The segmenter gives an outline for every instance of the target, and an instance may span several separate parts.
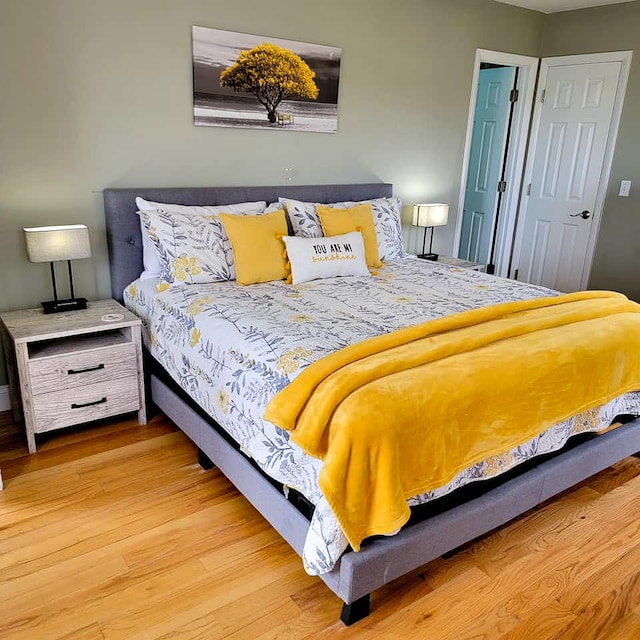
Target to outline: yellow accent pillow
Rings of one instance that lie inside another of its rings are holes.
[[[317,211],[322,227],[325,236],[334,236],[356,231],[360,231],[363,237],[365,249],[366,261],[369,268],[376,268],[382,266],[379,256],[377,238],[370,204],[362,204],[346,209],[339,209],[321,205],[317,205]]]
[[[219,217],[229,238],[233,252],[236,272],[236,279],[239,284],[246,285],[277,280],[284,280],[288,275],[284,253],[284,244],[281,238],[288,232],[284,210],[281,209],[269,214],[255,215],[235,215],[220,213]]]

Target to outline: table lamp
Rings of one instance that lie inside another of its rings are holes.
[[[437,226],[443,226],[447,224],[449,205],[445,204],[434,203],[432,204],[417,204],[413,206],[413,226],[424,227],[423,245],[422,254],[418,255],[418,258],[437,261],[439,255],[432,252],[433,237],[433,228]],[[430,245],[429,252],[425,254],[425,246],[426,242],[427,228],[431,229]]]
[[[76,298],[74,292],[71,260],[91,257],[91,250],[88,229],[85,225],[63,225],[28,228],[24,228],[27,253],[30,262],[50,262],[54,299],[42,303],[44,313],[50,313],[86,309],[87,305],[87,298]],[[59,300],[56,283],[54,261],[66,260],[68,264],[70,299]]]

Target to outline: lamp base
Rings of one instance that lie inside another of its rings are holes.
[[[45,314],[87,309],[87,298],[70,298],[72,299],[46,301],[41,303]]]
[[[433,253],[425,253],[427,254],[423,254],[417,255],[417,258],[434,261],[437,261],[438,259],[439,254]]]

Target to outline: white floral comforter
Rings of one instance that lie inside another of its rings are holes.
[[[324,279],[296,286],[275,282],[244,287],[234,282],[174,286],[161,293],[155,293],[155,280],[135,281],[124,292],[125,305],[143,319],[145,345],[179,385],[233,437],[267,474],[289,487],[293,487],[316,505],[303,556],[306,572],[317,575],[331,570],[348,544],[319,489],[316,479],[322,463],[289,442],[288,433],[261,419],[268,401],[310,363],[358,341],[437,317],[506,301],[556,295],[548,289],[431,262],[408,258],[386,264],[377,277]],[[631,393],[555,426],[505,455],[494,457],[465,470],[445,486],[410,500],[409,504],[420,504],[444,495],[469,482],[493,477],[510,469],[526,459],[561,448],[572,434],[605,428],[618,413],[640,413],[640,393]]]

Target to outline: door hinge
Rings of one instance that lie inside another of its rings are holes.
[[[507,182],[505,181],[500,181],[498,184],[497,191],[500,193],[504,193],[506,190],[507,186]]]
[[[519,90],[517,89],[512,89],[510,93],[510,102],[514,103],[518,101],[519,97]]]
[[[542,89],[541,94],[541,103],[543,103],[545,102],[546,94],[546,89]]]
[[[527,187],[526,194],[528,196],[530,196],[531,195],[532,185],[530,182]]]

